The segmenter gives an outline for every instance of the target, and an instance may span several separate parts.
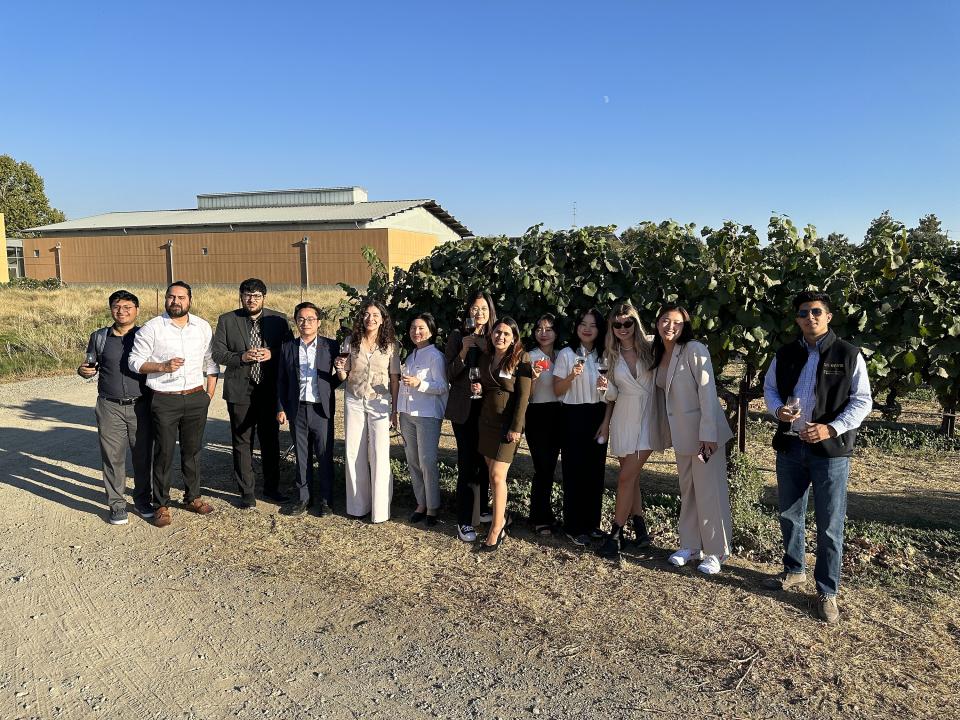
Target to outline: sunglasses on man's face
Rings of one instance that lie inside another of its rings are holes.
[[[815,307],[813,308],[805,309],[801,309],[797,311],[797,317],[802,319],[808,317],[808,315],[812,315],[815,317],[820,317],[824,312],[823,308]]]
[[[634,327],[635,323],[634,319],[628,319],[622,322],[618,321],[611,322],[612,327],[617,330],[622,329],[630,329]]]

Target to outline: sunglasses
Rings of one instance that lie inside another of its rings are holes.
[[[812,315],[815,317],[820,317],[825,311],[821,308],[816,307],[814,308],[806,309],[802,309],[797,311],[797,317],[802,319],[808,317],[808,315]]]
[[[628,319],[622,322],[618,321],[611,322],[612,327],[617,330],[622,329],[630,329],[634,327],[635,323],[634,319]]]

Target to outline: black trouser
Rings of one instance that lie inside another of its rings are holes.
[[[526,412],[525,421],[525,435],[535,470],[531,488],[530,521],[536,525],[552,525],[555,521],[551,501],[556,466],[560,452],[561,434],[558,430],[558,422],[561,416],[561,404],[557,402],[528,404]]]
[[[290,419],[295,445],[297,472],[297,489],[300,503],[307,503],[325,500],[328,505],[333,506],[332,483],[334,470],[333,457],[334,433],[334,423],[321,414],[319,405],[301,402],[295,418]],[[314,492],[313,457],[317,458],[319,469],[318,495]]]
[[[563,506],[565,531],[572,535],[588,533],[600,527],[601,509],[605,470],[607,444],[598,444],[594,437],[604,418],[605,403],[566,405],[562,406],[563,430],[561,445],[561,462],[564,495]]]
[[[458,474],[456,496],[457,525],[473,525],[474,493],[482,493],[481,498],[486,506],[489,482],[489,475],[484,458],[478,451],[479,434],[478,424],[482,400],[471,400],[470,414],[464,423],[451,423],[457,443],[457,456]]]
[[[154,503],[159,506],[169,506],[170,499],[169,494],[174,451],[179,437],[181,460],[181,471],[185,488],[184,503],[188,504],[200,496],[199,458],[210,399],[204,390],[187,395],[169,395],[154,393],[151,404],[151,413],[154,433],[153,486]]]
[[[277,402],[275,385],[260,384],[252,386],[251,396],[242,402],[227,402],[230,420],[233,455],[233,477],[243,498],[252,501],[255,496],[255,477],[253,469],[253,438],[255,433],[260,444],[265,495],[278,493],[279,471],[279,425],[277,421]]]

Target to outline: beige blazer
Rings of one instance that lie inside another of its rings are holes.
[[[690,341],[675,349],[667,370],[667,382],[665,391],[667,419],[673,446],[677,454],[696,455],[701,441],[715,442],[721,447],[734,437],[718,400],[711,359],[707,348],[700,342]]]

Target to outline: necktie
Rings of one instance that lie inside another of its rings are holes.
[[[260,329],[259,319],[253,321],[250,336],[250,344],[251,348],[260,348],[262,345],[262,339]],[[260,362],[255,362],[251,368],[250,379],[255,384],[259,384],[262,378],[262,368]]]

